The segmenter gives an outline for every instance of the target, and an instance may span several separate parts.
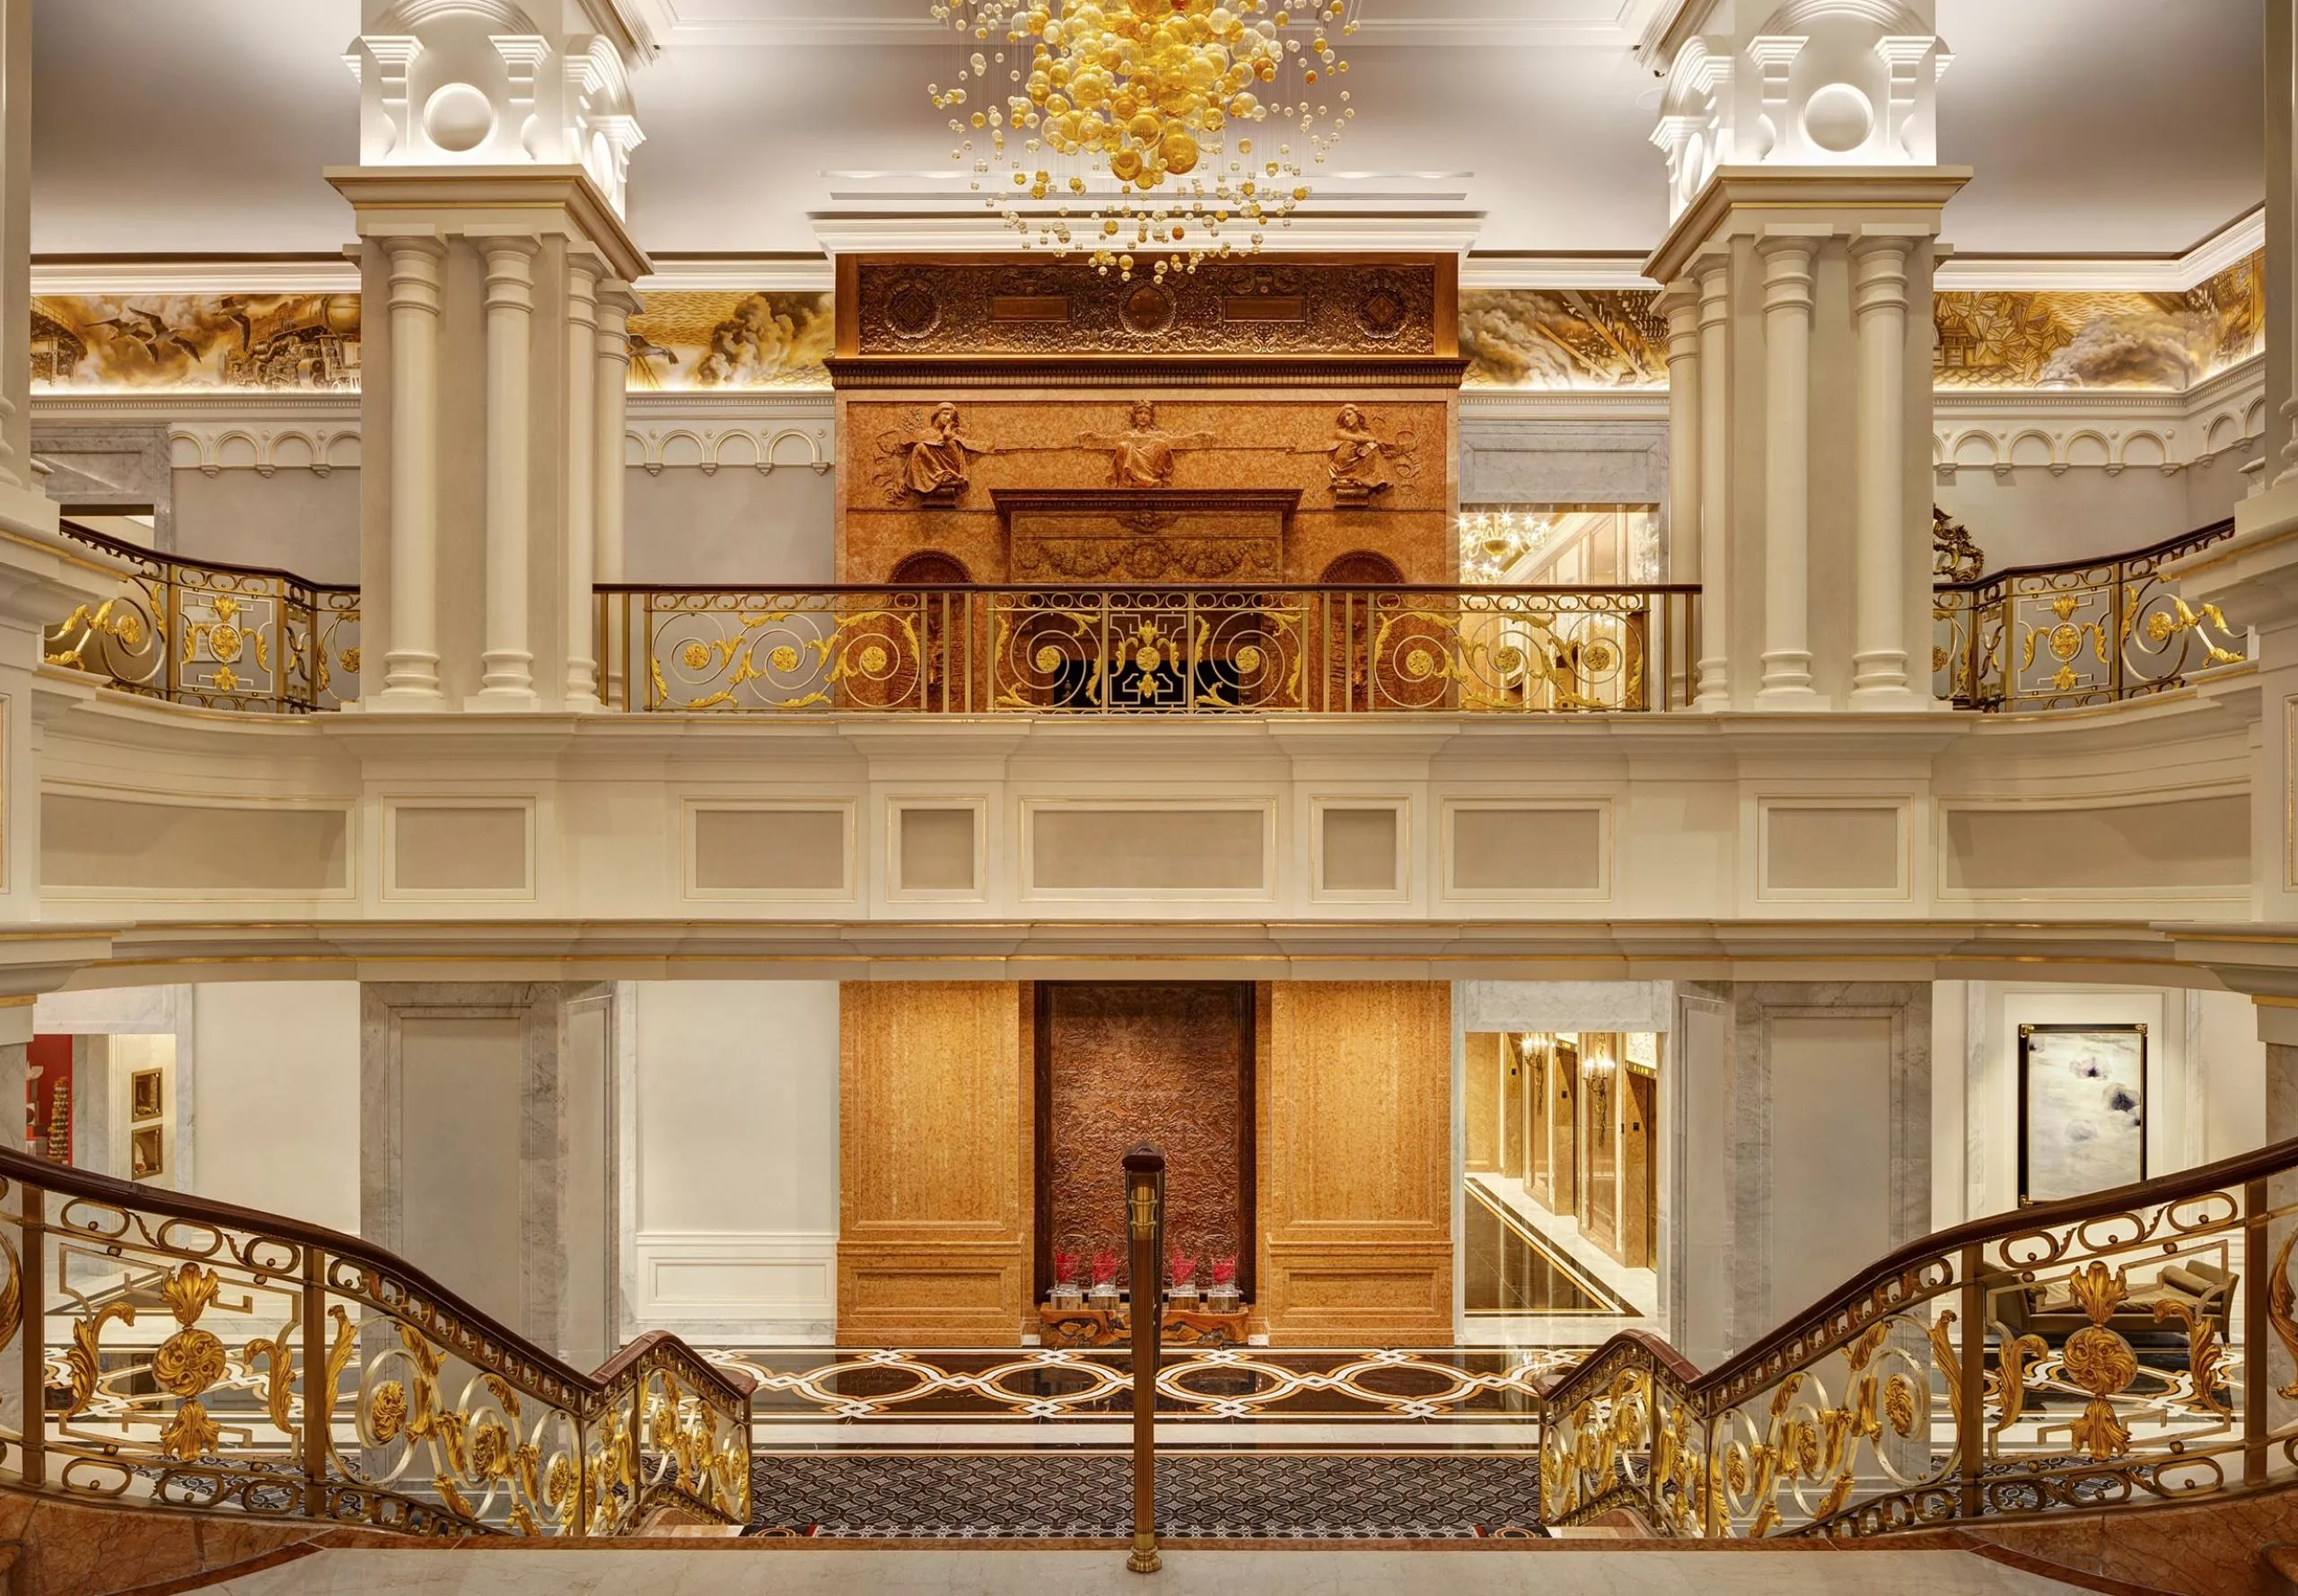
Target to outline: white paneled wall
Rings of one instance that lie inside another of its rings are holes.
[[[191,1189],[198,1195],[276,1213],[354,1234],[360,1231],[360,988],[355,982],[204,983],[192,988],[197,1068],[193,1122],[197,1145]]]
[[[623,1336],[659,1328],[728,1345],[829,1340],[833,1333],[838,1219],[838,987],[835,982],[666,981],[623,987],[619,1108]]]

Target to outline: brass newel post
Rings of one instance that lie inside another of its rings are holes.
[[[45,1191],[28,1183],[20,1185],[22,1261],[19,1306],[22,1390],[22,1484],[35,1490],[45,1486],[46,1298]]]
[[[2256,1487],[2267,1483],[2269,1470],[2269,1441],[2273,1426],[2270,1405],[2268,1291],[2263,1285],[2269,1239],[2267,1219],[2273,1208],[2269,1185],[2263,1179],[2246,1182],[2242,1192],[2245,1213],[2244,1256],[2246,1262],[2241,1287],[2243,1301],[2243,1388],[2244,1485]]]
[[[1127,1567],[1136,1573],[1153,1573],[1162,1566],[1155,1539],[1154,1428],[1162,1305],[1164,1156],[1156,1144],[1144,1143],[1129,1150],[1121,1160],[1126,1176],[1133,1360],[1134,1537]]]
[[[1982,1480],[1987,1460],[1984,1419],[1987,1297],[1983,1278],[1984,1257],[1982,1247],[1975,1242],[1964,1248],[1960,1260],[1961,1283],[1960,1312],[1962,1320],[1960,1361],[1954,1373],[1958,1382],[1957,1395],[1950,1406],[1957,1425],[1956,1448],[1960,1462],[1961,1517],[1974,1520],[1981,1516],[1983,1505]]]
[[[327,1468],[332,1437],[330,1433],[336,1397],[325,1334],[324,1286],[324,1257],[319,1248],[304,1246],[302,1299],[302,1331],[303,1363],[303,1425],[301,1438],[305,1485],[305,1516],[319,1518],[329,1516],[326,1505]]]

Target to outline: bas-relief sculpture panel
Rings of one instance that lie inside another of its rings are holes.
[[[972,399],[928,402],[853,398],[845,404],[839,439],[845,500],[839,566],[843,582],[885,581],[906,557],[930,550],[956,558],[974,581],[1312,580],[1342,555],[1375,549],[1395,562],[1409,582],[1450,581],[1455,555],[1448,515],[1451,413],[1443,398],[1351,402],[1288,394],[1258,400],[1178,398]],[[1213,503],[1221,492],[1299,495],[1286,532],[1244,527],[1260,506]],[[1065,490],[1117,490],[1133,496],[1105,510],[1012,508],[1013,503]],[[1171,513],[1161,513],[1157,495],[1174,491]]]

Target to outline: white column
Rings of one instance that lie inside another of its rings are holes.
[[[1822,709],[1827,704],[1812,687],[1808,611],[1810,361],[1815,241],[1808,237],[1767,237],[1758,245],[1763,261],[1766,381],[1765,583],[1763,675],[1756,706],[1766,709]]]
[[[390,330],[391,428],[390,479],[390,623],[379,710],[428,711],[444,707],[438,675],[438,469],[439,332],[445,249],[434,238],[401,237],[382,241],[389,262],[387,306]]]
[[[1731,709],[1729,580],[1730,447],[1728,364],[1729,269],[1727,258],[1718,255],[1705,260],[1698,274],[1699,399],[1698,410],[1698,536],[1701,593],[1697,709],[1711,712]]]
[[[1699,425],[1700,394],[1698,299],[1696,285],[1687,278],[1670,284],[1657,303],[1666,322],[1670,404],[1670,489],[1667,582],[1678,583],[1699,581],[1702,568],[1699,547]],[[1690,661],[1671,636],[1667,662],[1669,677],[1667,703],[1671,706],[1687,700],[1683,673]]]
[[[566,459],[565,462],[566,513],[565,544],[566,669],[564,707],[575,713],[601,707],[595,668],[594,587],[597,566],[597,288],[601,275],[595,263],[577,256],[568,257]]]
[[[1908,245],[1902,238],[1863,240],[1853,247],[1854,304],[1858,360],[1856,596],[1852,706],[1859,709],[1916,709],[1925,707],[1929,697],[1910,688],[1906,630],[1906,377]]]
[[[32,22],[31,0],[0,0],[0,484],[32,490],[35,486],[30,461],[30,308]]]
[[[484,259],[487,378],[487,443],[485,614],[482,689],[466,706],[479,711],[528,712],[538,707],[529,635],[530,517],[532,415],[533,261],[539,248],[531,238],[503,237],[478,241]]]
[[[630,285],[611,278],[600,285],[597,301],[597,369],[595,462],[596,581],[613,583],[625,580],[626,445],[627,382],[631,358],[627,331],[630,315],[642,307]]]
[[[627,388],[630,357],[627,328],[630,315],[642,305],[628,284],[611,278],[600,285],[598,305],[595,465],[596,479],[596,581],[604,584],[626,580],[626,525],[627,473],[625,463]],[[622,676],[625,665],[613,644],[611,622],[608,635],[595,638],[601,695],[609,705],[624,703]]]
[[[2267,398],[2270,420],[2265,437],[2263,477],[2273,487],[2298,481],[2298,7],[2290,0],[2269,0],[2266,6],[2264,52],[2266,153],[2266,275]]]

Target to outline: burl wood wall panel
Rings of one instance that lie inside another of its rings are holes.
[[[1205,1260],[1244,1254],[1250,1241],[1254,1154],[1251,1096],[1252,988],[1249,984],[1061,982],[1038,987],[1039,1146],[1038,1288],[1050,1287],[1050,1254],[1057,1247],[1085,1258],[1103,1247],[1119,1255],[1118,1282],[1129,1287],[1122,1154],[1140,1140],[1154,1140],[1167,1154],[1166,1232],[1169,1249]]]
[[[1449,986],[1437,982],[1299,982],[1266,985],[1262,1010],[1267,1016],[1258,1074],[1262,1109],[1260,1308],[1273,1345],[1448,1345],[1452,1337],[1453,1241],[1451,1223],[1451,1026]]]
[[[842,1346],[1013,1345],[1031,1302],[1033,1129],[1026,989],[1017,982],[847,982],[840,989],[840,1225],[837,1334]]]

